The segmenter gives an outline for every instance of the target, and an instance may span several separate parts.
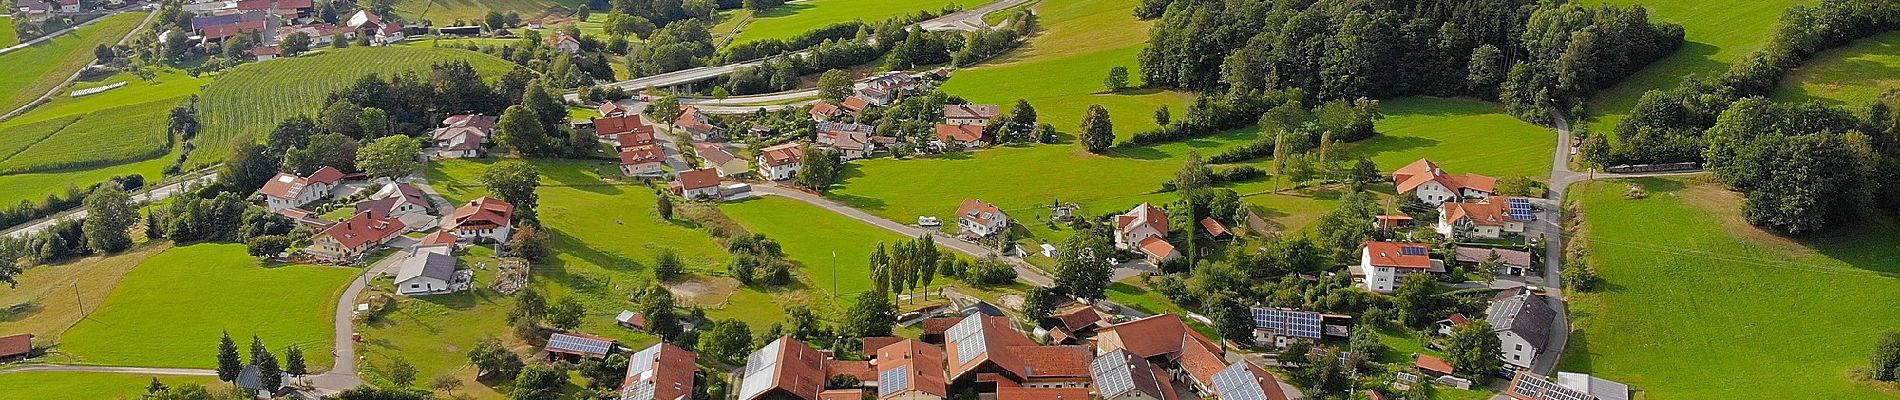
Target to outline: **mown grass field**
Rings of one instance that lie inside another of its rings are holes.
[[[13,27],[12,18],[9,16],[0,16],[0,47],[11,46],[20,43],[19,39],[16,32]]]
[[[156,101],[97,111],[80,117],[68,124],[59,119],[45,121],[39,124],[41,128],[57,123],[60,129],[12,154],[0,159],[0,174],[45,171],[81,166],[109,165],[155,158],[167,153],[171,147],[171,139],[165,123],[165,117],[178,101]]]
[[[1889,32],[1822,53],[1784,78],[1775,96],[1779,101],[1816,101],[1852,107],[1858,107],[1870,104],[1889,91],[1900,89],[1900,32]]]
[[[1584,206],[1590,263],[1607,283],[1601,292],[1574,294],[1569,304],[1575,327],[1560,369],[1590,373],[1625,383],[1655,399],[1736,398],[1888,399],[1893,396],[1853,379],[1855,369],[1866,368],[1876,335],[1900,326],[1900,258],[1900,227],[1886,219],[1867,219],[1861,226],[1809,238],[1791,239],[1753,228],[1738,214],[1740,196],[1702,178],[1636,180],[1649,193],[1645,199],[1625,199],[1627,181],[1593,182],[1574,187],[1573,198]]]
[[[1596,0],[1590,2],[1620,5],[1640,5],[1646,7],[1652,20],[1668,21],[1682,25],[1686,33],[1686,42],[1677,52],[1654,63],[1615,86],[1599,91],[1585,106],[1594,117],[1587,125],[1593,131],[1610,131],[1625,117],[1642,95],[1647,90],[1673,88],[1691,73],[1707,78],[1724,73],[1735,60],[1758,48],[1770,38],[1782,12],[1792,5],[1809,2],[1804,0],[1769,0],[1730,2],[1715,2],[1691,0]]]
[[[146,375],[90,372],[26,372],[0,374],[0,388],[6,388],[0,396],[11,399],[46,399],[103,400],[139,398],[146,393],[146,387],[151,383],[153,376]],[[200,384],[217,393],[230,385],[219,383],[216,376],[162,376],[158,380],[174,388],[188,384]]]
[[[512,11],[519,13],[524,21],[531,20],[557,6],[572,10],[576,9],[586,2],[578,0],[401,0],[396,3],[395,9],[398,14],[411,20],[429,19],[438,26],[448,26],[457,19],[470,23],[479,24],[480,19],[490,11],[505,13]]]
[[[0,330],[15,333],[30,333],[36,335],[36,340],[49,343],[57,342],[61,335],[90,312],[95,311],[126,274],[145,260],[170,248],[169,244],[151,244],[119,254],[105,257],[91,257],[62,264],[31,267],[18,276],[19,286],[0,292],[0,305],[33,304],[26,312],[0,318]]]
[[[34,154],[46,154],[59,147],[49,146],[41,148],[36,144],[48,139],[58,128],[76,137],[48,140],[52,144],[82,142],[81,137],[92,137],[96,142],[82,148],[66,150],[113,152],[139,154],[138,148],[150,149],[162,145],[163,133],[169,107],[182,103],[184,98],[197,93],[212,80],[209,76],[193,77],[179,70],[168,68],[156,68],[153,81],[144,81],[125,72],[87,85],[103,85],[126,81],[126,86],[85,97],[59,96],[14,119],[0,123],[0,159],[10,158],[29,147],[35,147]],[[0,192],[0,204],[16,204],[22,200],[40,200],[53,193],[63,193],[68,184],[83,186],[99,182],[113,175],[142,174],[150,183],[161,179],[162,171],[179,150],[175,145],[165,157],[122,157],[119,164],[56,169],[35,168],[33,173],[0,173],[0,187],[19,188]],[[132,141],[119,139],[115,136],[134,132],[147,135],[158,135],[155,140]],[[84,158],[57,156],[50,159],[55,164],[89,160]],[[84,127],[125,126],[126,131],[83,129]],[[97,139],[98,135],[110,135],[106,140]],[[9,167],[20,163],[6,162]]]
[[[371,74],[391,74],[405,72],[425,73],[435,63],[459,60],[469,61],[485,76],[496,76],[514,67],[511,63],[489,55],[463,50],[406,46],[354,47],[264,63],[245,64],[219,76],[217,81],[206,88],[201,99],[199,119],[205,128],[197,138],[199,151],[194,151],[190,165],[209,165],[225,158],[230,141],[243,132],[260,136],[273,128],[278,121],[298,113],[316,113],[329,93],[353,84],[359,77]],[[332,72],[321,76],[312,76],[313,71]]]
[[[50,195],[64,192],[68,186],[83,187],[104,181],[114,176],[133,174],[143,175],[150,182],[154,182],[161,178],[166,167],[171,161],[171,157],[161,157],[130,164],[48,172],[0,175],[0,188],[8,188],[0,191],[0,204],[18,204],[22,201],[40,202]]]
[[[1549,174],[1556,143],[1555,131],[1518,120],[1505,113],[1498,104],[1468,99],[1412,97],[1382,101],[1382,112],[1388,117],[1378,123],[1379,137],[1342,147],[1350,156],[1371,158],[1383,171],[1392,171],[1423,158],[1429,158],[1454,173],[1470,172],[1498,176],[1524,176],[1542,180]]]
[[[139,26],[145,15],[141,13],[126,13],[106,17],[101,21],[26,48],[16,50],[0,55],[0,64],[9,67],[0,69],[0,110],[10,111],[26,104],[61,83],[73,73],[94,61],[93,49],[98,43],[113,44]]]
[[[911,238],[798,201],[773,195],[720,205],[722,211],[750,231],[767,235],[780,243],[787,257],[797,261],[815,291],[833,295],[811,295],[813,300],[828,302],[844,310],[865,292],[872,290],[874,286],[870,279],[869,258],[877,243],[892,245]],[[932,283],[939,285],[948,284],[953,278],[941,277]]]
[[[827,25],[854,20],[876,22],[925,10],[937,11],[951,4],[960,4],[966,7],[976,7],[988,0],[801,0],[788,3],[762,13],[750,15],[751,19],[742,23],[730,43],[735,44],[764,39],[785,39]]]
[[[194,368],[213,367],[220,332],[228,332],[244,346],[254,334],[278,352],[291,345],[302,346],[312,368],[320,370],[330,365],[334,302],[359,270],[340,267],[263,264],[246,254],[242,244],[199,244],[169,249],[144,261],[124,277],[103,304],[90,305],[98,309],[64,334],[58,350],[85,364]]]

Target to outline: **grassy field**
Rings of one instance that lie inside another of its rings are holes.
[[[1686,32],[1686,43],[1677,52],[1654,63],[1615,86],[1598,92],[1586,106],[1595,117],[1588,125],[1592,131],[1609,131],[1626,116],[1645,91],[1675,87],[1686,75],[1695,74],[1708,78],[1724,73],[1735,60],[1759,47],[1768,40],[1783,11],[1792,5],[1809,2],[1805,0],[1767,0],[1736,2],[1712,2],[1692,0],[1597,0],[1591,2],[1621,5],[1641,5],[1647,8],[1652,19],[1682,24]]]
[[[147,375],[86,372],[26,372],[0,374],[0,387],[6,388],[5,393],[0,393],[0,397],[12,399],[49,399],[100,400],[140,398],[154,377]],[[229,386],[218,382],[216,376],[165,376],[158,379],[165,384],[174,387],[189,384],[200,384],[217,392]]]
[[[475,380],[475,369],[468,361],[466,352],[485,336],[491,335],[508,340],[510,345],[525,352],[527,346],[506,333],[506,316],[513,301],[484,285],[480,285],[477,291],[419,297],[397,296],[393,309],[360,326],[365,338],[359,348],[368,361],[364,371],[380,375],[381,367],[399,358],[417,367],[421,382],[440,376],[454,376],[464,381],[464,393],[480,398],[500,398],[501,394]],[[477,282],[492,282],[496,269],[477,269],[476,264],[495,265],[492,248],[474,247],[459,257],[463,265],[475,271]],[[392,285],[388,280],[377,280],[371,287],[374,293],[389,293]],[[492,329],[468,329],[471,327],[488,327]]]
[[[1890,32],[1822,53],[1784,78],[1774,98],[1781,101],[1817,101],[1854,107],[1870,104],[1888,91],[1900,89],[1900,32]]]
[[[161,178],[166,167],[171,161],[171,157],[161,157],[129,164],[48,172],[0,175],[0,188],[8,188],[0,191],[0,204],[17,204],[23,201],[43,201],[48,195],[64,192],[68,186],[83,187],[104,181],[114,176],[133,174],[143,175],[150,182],[154,182]]]
[[[41,126],[57,123],[61,128],[17,152],[0,159],[0,174],[45,171],[84,165],[109,165],[155,158],[168,152],[171,145],[164,118],[178,101],[155,101],[102,110],[82,116],[69,124],[57,119],[41,122]]]
[[[64,334],[58,350],[85,364],[202,368],[213,366],[220,332],[228,331],[242,343],[255,334],[276,350],[295,344],[302,346],[314,370],[331,364],[332,312],[337,296],[358,271],[351,268],[264,264],[247,255],[242,244],[201,244],[174,248],[147,259],[129,273],[92,314]]]
[[[554,7],[562,7],[572,11],[586,2],[578,0],[401,0],[396,3],[395,9],[398,14],[411,20],[429,19],[439,26],[446,26],[458,19],[465,22],[476,23],[490,11],[505,13],[512,11],[520,14],[524,20],[531,21]],[[568,12],[562,11],[563,16]]]
[[[30,333],[36,335],[36,340],[52,343],[57,342],[61,334],[78,322],[89,312],[95,311],[126,274],[145,260],[170,248],[169,244],[152,244],[110,257],[91,257],[62,264],[31,267],[17,277],[19,285],[9,290],[0,291],[0,305],[32,304],[26,312],[0,318],[0,331],[12,333]]]
[[[10,111],[26,104],[61,83],[73,73],[94,61],[93,48],[100,43],[112,44],[139,26],[145,15],[140,13],[125,13],[107,17],[103,20],[36,45],[0,55],[0,64],[10,68],[0,69],[0,110]]]
[[[969,8],[981,5],[984,0],[802,0],[788,3],[760,14],[752,15],[750,20],[743,23],[730,43],[736,44],[762,39],[782,39],[789,38],[813,29],[836,23],[857,20],[875,22],[927,10],[939,10],[950,4],[961,4]],[[737,26],[721,24],[729,29]],[[744,18],[732,18],[735,22]]]
[[[1603,291],[1573,295],[1570,306],[1575,325],[1561,370],[1587,372],[1629,384],[1654,399],[1744,398],[1887,399],[1893,396],[1852,379],[1856,369],[1865,368],[1876,334],[1900,326],[1900,257],[1900,226],[1883,219],[1871,219],[1848,231],[1801,239],[1786,238],[1751,227],[1738,215],[1739,196],[1701,178],[1635,180],[1649,193],[1646,199],[1625,199],[1626,181],[1595,182],[1578,186],[1572,196],[1584,205],[1590,263],[1607,283]],[[1692,368],[1685,368],[1684,360],[1695,360]]]
[[[204,150],[194,152],[190,165],[206,165],[220,161],[226,154],[229,141],[241,133],[251,133],[261,137],[282,119],[298,113],[314,113],[322,106],[321,102],[332,92],[352,84],[361,76],[372,74],[390,74],[402,72],[426,72],[433,63],[458,60],[468,61],[486,76],[496,76],[514,67],[511,63],[492,56],[464,50],[403,46],[386,47],[354,47],[264,63],[245,64],[223,74],[203,92],[199,119],[206,129],[198,136],[198,147]],[[336,71],[326,76],[311,77],[311,71]]]
[[[1475,100],[1414,97],[1382,101],[1382,112],[1388,116],[1377,124],[1380,135],[1374,139],[1343,147],[1350,156],[1371,158],[1383,171],[1392,171],[1426,156],[1455,174],[1469,172],[1499,176],[1524,176],[1542,179],[1549,174],[1556,143],[1554,131],[1518,120],[1503,112],[1499,105]]]
[[[11,46],[20,43],[20,41],[15,30],[10,16],[0,16],[0,47]]]
[[[199,92],[201,87],[212,80],[208,77],[193,77],[179,70],[160,67],[150,82],[125,73],[87,84],[102,85],[127,82],[120,88],[84,97],[59,96],[14,119],[0,123],[0,159],[5,167],[33,166],[36,173],[0,172],[0,186],[20,189],[0,192],[0,204],[15,204],[22,200],[39,200],[49,194],[63,192],[68,183],[82,186],[98,182],[112,175],[143,174],[149,182],[161,179],[161,172],[173,157],[149,157],[151,150],[162,145],[164,121],[169,107],[179,104],[183,98]],[[74,152],[100,152],[102,156],[120,155],[117,161],[144,160],[136,162],[76,168],[45,169],[44,165],[89,160]],[[128,132],[136,133],[153,140],[118,140]],[[100,135],[109,135],[100,147],[78,146],[90,141],[101,143]],[[29,147],[34,149],[19,160],[8,160]],[[44,157],[46,162],[27,163],[26,158]],[[53,132],[63,132],[61,136],[53,136]],[[125,127],[104,129],[98,127]]]
[[[764,234],[780,242],[788,258],[797,261],[815,289],[836,294],[832,296],[813,295],[814,300],[835,299],[833,304],[843,309],[863,293],[872,290],[868,260],[877,243],[894,244],[911,238],[795,200],[771,196],[760,198],[720,205],[723,212],[750,231]],[[952,279],[944,278],[933,282],[941,285]]]

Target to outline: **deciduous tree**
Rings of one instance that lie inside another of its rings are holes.
[[[1080,126],[1079,141],[1088,152],[1100,154],[1106,152],[1114,143],[1115,137],[1112,120],[1107,109],[1097,104],[1090,106]]]
[[[98,253],[115,253],[129,248],[132,244],[129,229],[139,221],[139,214],[128,193],[115,184],[108,184],[97,187],[84,201],[89,214],[83,223],[87,247]]]
[[[533,164],[520,160],[504,160],[491,165],[484,172],[481,179],[490,194],[519,208],[526,209],[534,209],[539,201],[535,190],[539,187],[540,172]]]
[[[373,176],[395,178],[407,177],[420,168],[419,154],[420,144],[416,139],[401,134],[374,139],[356,152],[355,168]]]
[[[520,105],[508,107],[502,115],[496,127],[497,142],[504,147],[526,156],[543,155],[549,145],[549,139],[545,127],[540,121],[540,116],[531,108]],[[535,85],[531,85],[528,90],[532,91]]]

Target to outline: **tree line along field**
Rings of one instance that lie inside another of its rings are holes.
[[[1732,62],[1762,46],[1770,39],[1779,18],[1787,8],[1807,1],[1795,0],[1769,0],[1730,2],[1715,2],[1692,0],[1601,0],[1596,2],[1625,6],[1638,5],[1645,7],[1652,19],[1681,24],[1686,34],[1686,42],[1673,54],[1655,62],[1614,86],[1598,91],[1585,106],[1593,117],[1586,125],[1591,132],[1610,132],[1627,114],[1646,91],[1653,89],[1665,90],[1675,87],[1687,76],[1693,74],[1706,78],[1726,72]]]
[[[972,8],[993,0],[802,0],[788,3],[761,13],[734,14],[738,30],[728,44],[736,44],[765,39],[787,39],[813,29],[833,24],[855,20],[871,23],[924,11],[937,11],[953,3]]]
[[[585,5],[587,1],[575,0],[399,0],[395,6],[395,12],[411,20],[430,20],[437,26],[448,26],[457,19],[479,24],[481,18],[491,11],[503,13],[514,12],[518,13],[526,20],[530,20],[547,12],[554,12],[553,7],[561,7],[567,10],[560,11],[563,15],[570,10],[575,10]]]
[[[58,350],[80,364],[192,368],[208,368],[215,365],[215,353],[221,332],[227,331],[242,344],[255,334],[279,354],[293,344],[302,348],[312,369],[322,370],[332,363],[332,311],[342,291],[361,269],[346,267],[268,264],[248,255],[243,244],[198,244],[172,248],[145,260],[124,277],[101,304],[87,305],[95,310],[60,337]]]
[[[299,113],[311,114],[316,112],[330,93],[352,84],[360,77],[371,74],[388,75],[403,72],[426,73],[432,64],[449,61],[468,61],[484,76],[493,77],[514,68],[513,64],[493,56],[460,49],[397,46],[393,47],[353,47],[267,62],[245,64],[222,74],[205,89],[198,110],[203,130],[196,140],[201,151],[195,151],[187,168],[220,162],[225,157],[231,140],[243,133],[250,133],[261,137],[283,119]]]
[[[0,374],[0,387],[6,388],[5,397],[22,399],[119,399],[138,398],[146,393],[147,387],[154,377],[145,375],[95,372],[25,372]],[[188,384],[204,385],[209,389],[219,388],[217,376],[163,376],[159,381],[173,388]]]
[[[1892,393],[1855,379],[1858,369],[1866,368],[1877,335],[1900,325],[1900,255],[1900,227],[1887,218],[1873,218],[1854,229],[1820,237],[1792,239],[1750,226],[1739,213],[1740,196],[1705,178],[1596,181],[1573,187],[1574,200],[1583,205],[1588,259],[1605,283],[1600,291],[1573,294],[1569,302],[1574,328],[1560,370],[1590,373],[1628,384],[1655,399],[1696,398],[1788,398],[1891,399]],[[1624,195],[1631,184],[1647,190],[1647,198],[1631,199]]]
[[[0,54],[0,65],[9,66],[0,70],[0,108],[0,114],[20,107],[39,97],[94,60],[93,50],[97,44],[113,44],[138,27],[145,17],[144,13],[125,13],[108,16],[103,20],[29,47]]]
[[[1816,101],[1855,108],[1871,104],[1889,91],[1900,89],[1900,32],[1889,32],[1823,52],[1784,78],[1774,97],[1775,101]]]

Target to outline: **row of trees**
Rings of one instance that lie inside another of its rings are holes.
[[[218,354],[217,375],[222,382],[235,382],[242,370],[247,366],[256,366],[261,370],[260,381],[262,387],[273,389],[284,385],[286,377],[294,378],[309,374],[301,348],[293,345],[285,350],[285,357],[281,365],[274,353],[269,350],[258,337],[254,336],[249,349],[248,362],[241,358],[237,345],[228,332],[222,334]]]

